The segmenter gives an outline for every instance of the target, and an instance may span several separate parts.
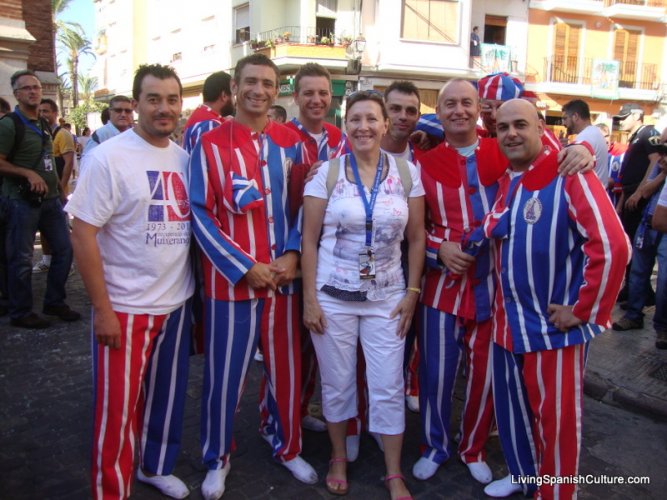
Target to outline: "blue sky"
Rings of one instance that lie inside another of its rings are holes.
[[[67,21],[79,23],[83,28],[87,38],[91,41],[91,45],[94,47],[96,42],[95,37],[95,12],[93,0],[73,0],[68,8],[60,17],[63,21]],[[96,59],[91,55],[83,55],[80,61],[80,74],[89,74]],[[58,52],[58,59],[64,67],[66,57]]]

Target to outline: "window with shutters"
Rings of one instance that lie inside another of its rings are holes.
[[[579,48],[581,40],[582,26],[578,24],[566,22],[556,22],[553,27],[554,31],[552,55],[550,69],[550,81],[566,83],[579,83]]]
[[[234,44],[240,44],[246,41],[250,40],[250,20],[249,3],[241,6],[234,8],[234,25],[235,35]]]
[[[402,0],[402,38],[454,44],[460,44],[460,0]]]
[[[641,30],[625,29],[617,29],[614,33],[614,59],[619,61],[619,87],[631,88],[635,86],[639,60],[639,45],[642,33]]]

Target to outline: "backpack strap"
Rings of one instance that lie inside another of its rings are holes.
[[[11,149],[7,155],[6,160],[11,163],[16,153],[19,146],[23,141],[25,134],[25,126],[23,122],[18,115],[14,112],[9,112],[0,119],[10,119],[14,122],[15,134],[14,138],[14,142]]]
[[[338,179],[340,167],[340,158],[334,158],[329,161],[329,169],[327,173],[326,185],[327,191],[327,199],[330,198],[334,188]]]
[[[92,134],[91,138],[95,143],[100,144],[101,144],[101,142],[97,133],[97,131],[96,131]]]
[[[409,168],[406,160],[402,158],[395,158],[399,175],[404,191],[406,200],[408,199],[413,187],[412,179],[411,177]]]
[[[61,126],[57,126],[54,130],[51,131],[50,127],[47,127],[47,130],[49,130],[52,140],[56,140],[55,139],[57,135],[60,131],[62,127]]]
[[[413,185],[409,168],[406,160],[402,158],[395,158],[399,175],[404,191],[406,200],[409,198]],[[327,199],[330,198],[336,183],[338,179],[340,167],[340,158],[336,158],[329,160],[329,169],[327,173],[326,185],[327,191]]]

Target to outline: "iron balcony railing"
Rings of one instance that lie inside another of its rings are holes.
[[[667,0],[604,0],[605,6],[611,6],[619,4],[629,5],[634,6],[659,7],[667,7]]]
[[[591,85],[592,81],[593,58],[568,57],[562,56],[545,57],[544,64],[544,77],[547,82],[587,85]],[[660,84],[657,65],[632,61],[620,62],[619,73],[619,87],[649,90],[655,90],[659,88]]]
[[[313,27],[293,26],[285,26],[258,33],[250,41],[263,42],[281,43],[285,42],[307,44],[305,43],[323,43],[327,44],[340,43],[341,41],[334,33],[326,29]]]

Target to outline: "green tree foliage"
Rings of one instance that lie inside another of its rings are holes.
[[[77,130],[83,130],[87,125],[87,117],[89,113],[99,113],[106,107],[105,103],[96,102],[92,100],[86,100],[88,101],[83,101],[76,107],[71,110],[69,114],[69,118],[74,124]]]
[[[77,107],[79,98],[78,81],[78,75],[79,57],[83,54],[93,54],[91,43],[86,37],[81,24],[64,21],[59,18],[68,8],[72,0],[52,0],[52,10],[54,26],[54,33],[55,41],[60,43],[62,52],[64,52],[67,58],[67,63],[68,77],[70,82],[73,107]],[[62,91],[61,91],[60,99],[62,103]],[[56,68],[58,68],[58,62],[56,59]]]

